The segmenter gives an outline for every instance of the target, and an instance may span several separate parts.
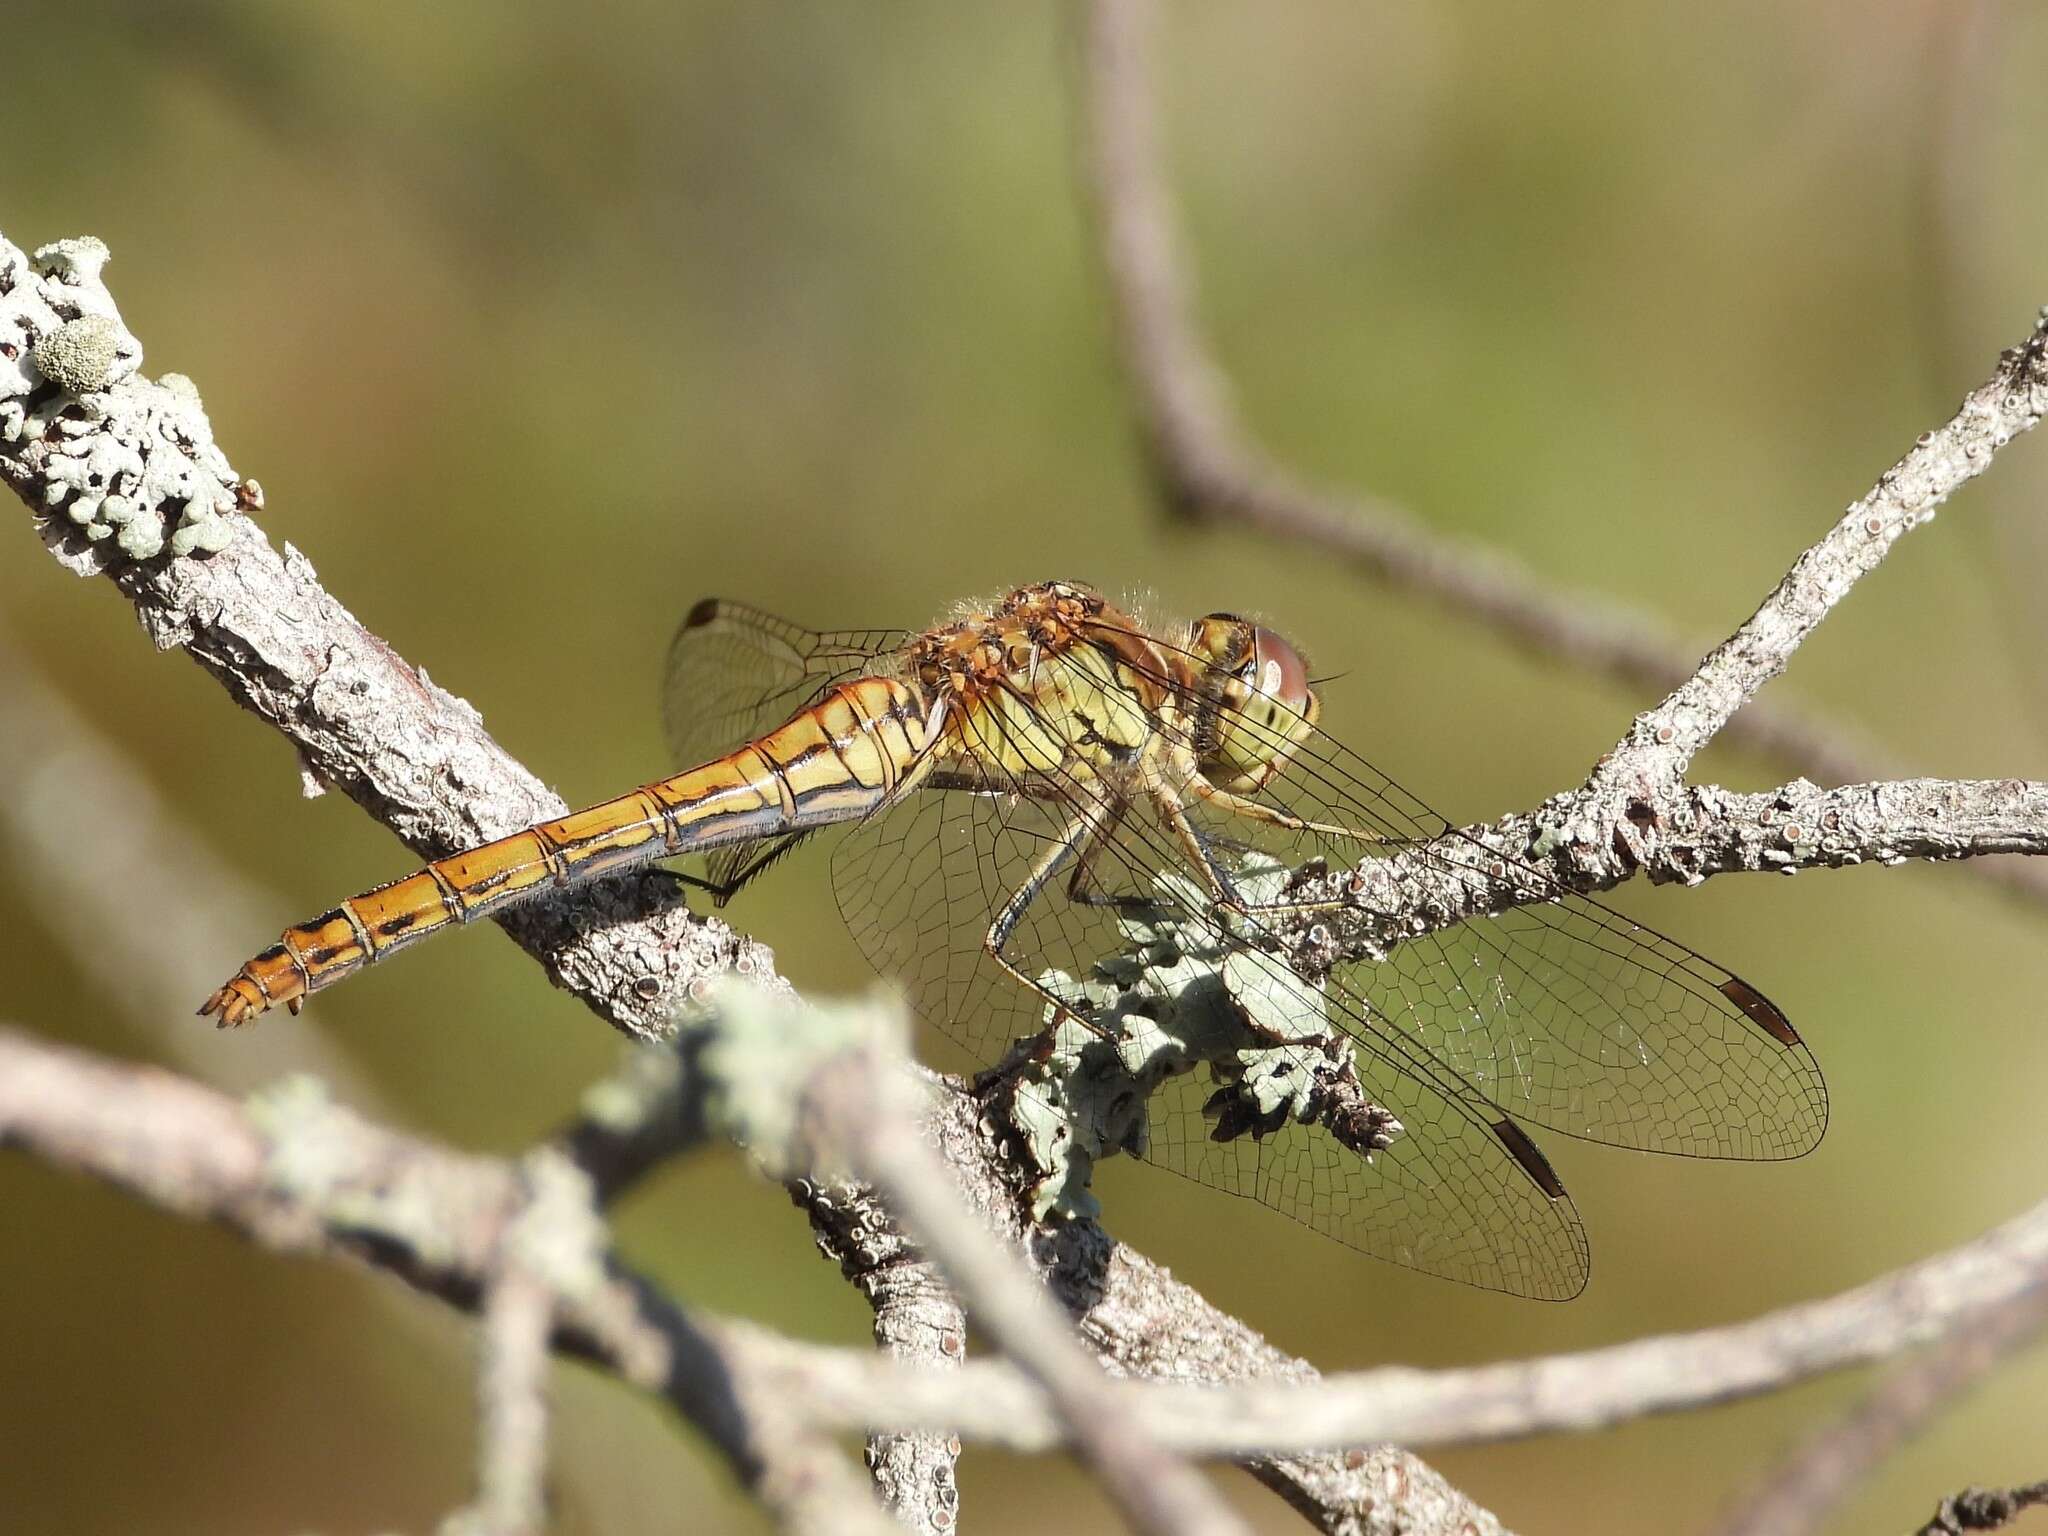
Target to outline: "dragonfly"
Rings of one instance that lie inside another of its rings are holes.
[[[708,598],[689,611],[670,649],[664,687],[668,744],[684,772],[436,862],[286,931],[207,1000],[200,1011],[229,1026],[288,1005],[430,935],[605,873],[689,857],[688,880],[722,904],[813,837],[832,836],[832,887],[856,943],[916,1011],[982,1061],[1045,1059],[1054,1029],[1117,1044],[1153,1027],[1154,1002],[1105,1007],[1132,944],[1184,972],[1189,954],[1215,956],[1225,1011],[1249,1022],[1253,1048],[1154,1074],[1125,1146],[1201,1182],[1263,1202],[1360,1251],[1467,1284],[1529,1297],[1568,1300],[1587,1284],[1590,1250],[1579,1213],[1527,1126],[1626,1149],[1735,1161],[1792,1159],[1815,1147],[1827,1125],[1827,1091],[1814,1057],[1780,1009],[1742,978],[1462,831],[1320,728],[1321,699],[1301,651],[1264,623],[1223,611],[1181,624],[1141,615],[1074,581],[1030,584],[923,629],[808,630],[740,603]],[[1312,958],[1294,936],[1317,910],[1300,877],[1397,857],[1459,884],[1475,917],[1356,957]],[[1266,1046],[1305,1068],[1307,1087],[1251,1083]],[[1312,1022],[1261,1027],[1277,996]]]

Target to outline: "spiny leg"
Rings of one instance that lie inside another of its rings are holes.
[[[1102,838],[1123,819],[1122,804],[1107,804],[1080,812],[1069,821],[1049,848],[1040,856],[1025,879],[997,913],[983,939],[984,952],[1017,983],[1034,992],[1047,996],[1045,989],[1010,962],[1004,951],[1032,902],[1038,898],[1069,856],[1079,861],[1068,890],[1084,879],[1089,859]],[[1067,1014],[1104,1039],[1109,1034],[1062,999],[1053,999]]]
[[[1341,899],[1248,903],[1239,895],[1230,872],[1214,858],[1208,838],[1192,823],[1180,798],[1164,784],[1154,784],[1150,791],[1162,818],[1172,827],[1218,905],[1243,913],[1255,910],[1261,914],[1276,915],[1294,912],[1328,912],[1347,905]],[[1289,817],[1253,802],[1206,785],[1208,793],[1196,792],[1214,804],[1213,796],[1249,808],[1250,818],[1293,828],[1317,830],[1317,825]],[[1345,834],[1386,844],[1396,840],[1355,832]],[[1204,786],[1207,782],[1197,779],[1195,785]]]
[[[1216,904],[1243,910],[1245,905],[1237,893],[1229,872],[1215,859],[1209,848],[1208,841],[1192,823],[1180,798],[1168,785],[1155,779],[1147,788],[1158,814],[1175,836],[1210,897]]]
[[[1199,798],[1223,811],[1252,821],[1296,831],[1310,831],[1332,836],[1340,836],[1381,847],[1414,846],[1418,840],[1306,821],[1219,788],[1197,775],[1189,784]],[[1350,900],[1334,897],[1326,899],[1266,902],[1257,904],[1257,912],[1275,916],[1293,913],[1326,913],[1341,910],[1351,905]],[[1208,843],[1190,823],[1182,841],[1199,840],[1206,856]],[[1162,813],[1186,820],[1184,808],[1176,798],[1171,803],[1171,811]],[[1155,790],[1155,795],[1165,794],[1163,787]],[[1232,899],[1240,910],[1250,910]],[[1222,877],[1227,888],[1229,883],[1227,873]]]
[[[716,906],[723,907],[748,884],[805,839],[817,829],[807,828],[760,843],[750,850],[752,857],[736,868],[723,880],[701,877],[681,871],[674,871],[677,878],[689,886],[708,892]]]
[[[1067,899],[1083,905],[1115,908],[1124,912],[1141,913],[1156,910],[1157,902],[1145,896],[1133,893],[1119,894],[1098,889],[1094,879],[1094,859],[1122,825],[1129,810],[1128,801],[1119,801],[1113,806],[1107,819],[1076,853],[1075,863],[1066,888]]]
[[[1408,840],[1388,837],[1380,833],[1303,819],[1218,787],[1199,774],[1194,774],[1188,786],[1197,797],[1227,813],[1241,818],[1298,832],[1308,832],[1376,845],[1391,845]]]

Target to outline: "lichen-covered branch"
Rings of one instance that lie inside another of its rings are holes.
[[[1332,961],[1384,954],[1396,942],[1518,905],[1546,902],[1561,889],[1587,893],[1609,890],[1637,876],[1694,885],[1712,876],[1745,872],[1795,874],[1802,870],[1966,859],[1998,854],[2048,855],[2048,784],[2023,780],[1907,780],[1824,789],[1803,781],[1752,794],[1639,779],[1624,793],[1602,781],[1553,797],[1535,810],[1452,831],[1428,844],[1304,881],[1295,889],[1302,899],[1329,904],[1330,913],[1306,912],[1294,927],[1322,926]]]
[[[1081,1349],[1040,1288],[959,1198],[943,1166],[918,1135],[926,1104],[911,1091],[907,1068],[907,1023],[896,1008],[868,1007],[808,1008],[739,988],[722,989],[704,1062],[745,1121],[743,1140],[785,1178],[843,1166],[881,1193],[889,1208],[943,1270],[970,1313],[1002,1352],[1041,1388],[1071,1432],[1071,1442],[1134,1528],[1161,1536],[1235,1536],[1247,1529],[1191,1467],[1162,1449],[1123,1412],[1107,1377]]]
[[[1615,757],[1658,754],[1667,759],[1672,776],[1682,776],[1695,753],[1727,725],[1764,684],[1784,670],[1794,651],[1862,577],[1877,567],[1900,536],[1928,522],[1955,491],[1990,467],[1997,454],[2048,414],[2048,309],[2043,309],[2031,334],[2003,354],[1989,379],[1966,396],[1952,419],[1921,437],[1821,539],[1804,552],[1754,614],[1657,707],[1640,716]],[[1602,772],[1613,774],[1638,771],[1616,767],[1612,758]]]
[[[1591,1428],[1767,1391],[1824,1371],[1887,1357],[2035,1297],[2048,1274],[2048,1204],[1957,1248],[1841,1294],[1738,1324],[1568,1355],[1461,1370],[1378,1369],[1324,1380],[1085,1222],[1034,1233],[1004,1193],[1011,1183],[970,1098],[941,1099],[928,1129],[982,1216],[1040,1268],[1105,1365],[1153,1384],[1115,1389],[1119,1414],[1182,1454],[1238,1456],[1330,1532],[1499,1528],[1416,1460],[1380,1442],[1439,1443]],[[0,1142],[109,1180],[173,1211],[218,1220],[283,1251],[357,1258],[469,1310],[478,1306],[507,1230],[534,1197],[514,1166],[432,1147],[369,1125],[301,1085],[243,1106],[163,1072],[106,1063],[0,1031]],[[1067,1442],[1074,1430],[1044,1388],[1007,1363],[969,1364],[937,1374],[856,1352],[792,1344],[744,1326],[692,1318],[613,1261],[595,1269],[540,1263],[558,1311],[553,1347],[589,1358],[678,1405],[752,1478],[807,1478],[763,1461],[838,1429],[943,1427],[971,1439],[1039,1452]],[[848,1260],[860,1244],[886,1240],[859,1222],[828,1223]],[[588,1255],[587,1227],[557,1249]],[[1314,1446],[1378,1447],[1332,1454]]]
[[[924,1130],[956,1177],[971,1208],[1018,1258],[1042,1278],[1110,1373],[1152,1385],[1201,1383],[1202,1417],[1232,1415],[1235,1390],[1270,1391],[1280,1397],[1321,1379],[1313,1366],[1276,1348],[1242,1320],[1224,1313],[1151,1260],[1118,1243],[1091,1220],[1040,1227],[1030,1218],[1027,1163],[977,1098],[955,1086],[935,1100]],[[1331,1440],[1312,1450],[1243,1444],[1236,1459],[1327,1536],[1376,1536],[1439,1531],[1498,1536],[1503,1526],[1411,1452],[1367,1438]],[[907,1244],[888,1215],[864,1188],[821,1182],[807,1186],[806,1205],[821,1243],[862,1290],[873,1291],[903,1260]],[[945,1388],[946,1377],[906,1372],[891,1377],[907,1392],[943,1391],[958,1404],[977,1397],[996,1408],[969,1433],[965,1421],[945,1411],[907,1413],[895,1421],[896,1429],[941,1428],[978,1440],[994,1418],[1012,1416],[1017,1426],[1039,1423],[1051,1410],[1021,1376],[1000,1364],[968,1363],[957,1368],[958,1386]],[[910,1403],[872,1376],[859,1395],[906,1408]],[[805,1388],[823,1406],[839,1381],[806,1373]]]
[[[1115,1248],[1088,1224],[1076,1224],[1043,1241],[1039,1260],[1082,1312],[1084,1332],[1108,1360],[1132,1375],[1189,1383],[1231,1383],[1227,1391],[1170,1384],[1132,1398],[1128,1406],[1165,1445],[1210,1454],[1259,1456],[1258,1468],[1317,1446],[1463,1443],[1600,1427],[1769,1392],[1826,1372],[1896,1356],[2032,1295],[2048,1278],[2048,1203],[2043,1203],[1978,1238],[1833,1296],[1781,1309],[1736,1324],[1524,1361],[1440,1371],[1389,1366],[1325,1379],[1274,1351],[1247,1329],[1206,1315],[1206,1305],[1137,1256]],[[1059,1422],[1020,1379],[992,1366],[969,1364],[956,1382],[911,1375],[861,1381],[859,1401],[827,1401],[834,1383],[814,1382],[816,1411],[837,1423],[866,1422],[886,1401],[892,1421],[907,1427],[944,1422],[965,1436],[1032,1452],[1057,1442]],[[1175,1344],[1175,1328],[1190,1328],[1206,1342],[1194,1360]],[[951,1159],[972,1126],[948,1126],[941,1133]]]
[[[2048,1480],[2006,1489],[1991,1490],[1971,1488],[1944,1499],[1933,1517],[1920,1528],[1915,1536],[1964,1536],[1968,1533],[2002,1529],[2029,1509],[2048,1504]]]
[[[279,557],[253,522],[232,512],[261,502],[214,442],[195,388],[152,384],[136,371],[141,348],[124,340],[119,362],[98,374],[67,373],[70,389],[42,373],[47,342],[82,316],[118,326],[118,311],[99,277],[106,250],[95,241],[62,243],[28,256],[0,238],[0,477],[28,504],[46,545],[69,570],[113,578],[159,649],[181,648],[293,746],[309,788],[339,788],[423,857],[441,856],[563,813],[565,804],[491,739],[476,711],[400,658],[319,585],[309,561],[292,548]],[[598,883],[572,900],[544,899],[505,915],[500,923],[551,975],[615,1026],[650,1039],[690,983],[760,954],[721,923],[692,919],[671,876],[650,870]],[[208,558],[166,558],[165,542]],[[132,530],[174,529],[155,543]],[[100,525],[122,532],[96,538]]]

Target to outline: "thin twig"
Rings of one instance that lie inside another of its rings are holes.
[[[1165,1445],[1204,1455],[1272,1454],[1390,1441],[1413,1446],[1470,1443],[1600,1427],[1755,1396],[1824,1373],[1891,1357],[2033,1290],[2048,1274],[2048,1202],[1974,1240],[1828,1298],[1781,1309],[1738,1324],[1639,1340],[1590,1351],[1443,1372],[1393,1366],[1314,1380],[1291,1374],[1284,1381],[1239,1380],[1226,1391],[1163,1386],[1126,1407]],[[881,1419],[905,1428],[950,1424],[968,1440],[991,1439],[1014,1450],[1035,1451],[1060,1443],[1058,1421],[1016,1379],[971,1363],[958,1384],[905,1374],[887,1389],[871,1377],[858,1383],[859,1400],[833,1400],[829,1383],[813,1381],[813,1408],[826,1422],[849,1428]],[[1121,1304],[1151,1311],[1152,1322],[1174,1319],[1176,1303],[1137,1299],[1157,1292],[1147,1284]],[[1136,1360],[1155,1347],[1141,1326],[1118,1329]]]
[[[1121,1371],[1134,1377],[1178,1370],[1178,1383],[1107,1384],[1120,1415],[1181,1454],[1288,1456],[1335,1444],[1454,1443],[1596,1427],[1772,1390],[1821,1372],[1887,1357],[2038,1292],[2048,1271],[2048,1202],[1980,1238],[1844,1293],[1730,1326],[1522,1362],[1437,1372],[1392,1367],[1321,1379],[1245,1331],[1209,1330],[1212,1352],[1192,1380],[1233,1384],[1193,1386],[1169,1356],[1172,1327],[1204,1327],[1199,1298],[1080,1223],[1060,1230],[1053,1245],[1093,1246],[1087,1336]],[[504,1162],[447,1151],[383,1130],[301,1094],[242,1105],[154,1069],[112,1064],[0,1029],[0,1142],[109,1180],[167,1209],[223,1222],[277,1249],[365,1260],[467,1310],[477,1306],[503,1231],[523,1198],[517,1172]],[[953,1427],[966,1438],[1028,1452],[1066,1445],[1074,1432],[1044,1387],[1007,1362],[969,1363],[949,1372],[922,1371],[866,1352],[795,1344],[747,1326],[696,1319],[612,1261],[587,1287],[557,1287],[554,1348],[585,1357],[671,1400],[754,1478],[762,1451],[746,1424],[755,1401],[781,1404],[815,1435],[841,1429]],[[947,1100],[929,1129],[949,1155],[974,1118]]]
[[[1560,890],[1601,893],[1638,878],[1695,885],[1713,876],[1735,873],[1795,874],[1802,871],[2048,853],[2048,784],[2022,780],[1906,780],[1822,790],[1802,780],[1753,795],[1676,783],[1645,773],[1620,790],[1602,780],[1552,798],[1535,809],[1459,829],[1400,853],[1365,858],[1354,870],[1326,872],[1294,887],[1305,907],[1285,929],[1326,928],[1336,961],[1378,957],[1392,945],[1481,916],[1552,900]],[[1511,875],[1532,868],[1544,878]]]
[[[1157,1535],[1235,1536],[1247,1530],[1195,1470],[1162,1449],[1121,1411],[1113,1385],[1075,1340],[1043,1291],[964,1204],[953,1179],[917,1133],[928,1107],[911,1094],[901,1046],[908,1029],[898,1012],[879,1003],[818,1010],[740,989],[724,989],[712,1029],[726,1037],[705,1052],[726,1093],[753,1118],[745,1140],[775,1168],[790,1170],[840,1162],[877,1190],[923,1251],[936,1261],[976,1322],[1042,1392],[1068,1429],[1072,1444],[1134,1528]],[[793,1121],[785,1106],[799,1106]]]
[[[488,1285],[483,1305],[479,1397],[478,1498],[456,1526],[468,1536],[529,1536],[544,1526],[547,1429],[546,1384],[553,1301],[544,1283],[518,1265],[503,1265]]]
[[[529,1200],[519,1169],[501,1160],[456,1152],[384,1129],[332,1103],[306,1079],[291,1083],[247,1105],[161,1070],[113,1063],[0,1028],[0,1147],[23,1148],[57,1165],[92,1174],[169,1211],[219,1222],[275,1250],[364,1262],[467,1312],[476,1312],[498,1267],[506,1235]],[[528,1272],[547,1281],[556,1318],[551,1347],[594,1363],[665,1399],[699,1429],[790,1530],[808,1533],[895,1531],[854,1470],[813,1422],[794,1426],[783,1380],[754,1365],[776,1357],[749,1329],[703,1330],[655,1285],[606,1255],[601,1264],[532,1264]]]
[[[1990,467],[1999,452],[2048,414],[2048,309],[2042,310],[2030,334],[2004,353],[1989,379],[1965,397],[1952,419],[1921,437],[1821,539],[1800,555],[1779,585],[1733,635],[1707,655],[1684,683],[1638,721],[1618,749],[1657,747],[1681,776],[1694,754],[1732,721],[1763,685],[1782,672],[1796,649],[1863,576],[1875,569],[1902,535],[1928,523],[1954,492]]]
[[[1821,1528],[1844,1498],[1905,1441],[2048,1326],[2048,1282],[2041,1282],[2005,1303],[1965,1319],[1925,1351],[1895,1366],[1853,1410],[1809,1436],[1715,1524],[1713,1536],[1804,1536]]]
[[[1080,139],[1123,365],[1130,381],[1147,456],[1170,509],[1193,521],[1243,526],[1343,558],[1373,578],[1436,600],[1459,618],[1483,624],[1526,647],[1630,684],[1668,692],[1695,677],[1697,651],[1659,621],[1601,594],[1563,588],[1496,547],[1442,537],[1408,511],[1383,501],[1306,487],[1255,443],[1231,403],[1229,383],[1201,335],[1157,137],[1150,0],[1089,0],[1084,28]],[[1881,778],[1892,764],[1859,730],[1753,698],[1735,715],[1728,695],[1715,710],[1687,720],[1685,737],[1668,742],[1684,756],[1716,731],[1824,783]],[[1879,518],[1878,548],[1852,534],[1843,542],[1874,561],[1886,544],[1956,485],[1984,468],[2001,440],[1992,432],[1966,442],[1983,452],[1952,456],[1947,442],[1907,456],[1924,483],[1900,482],[1896,470],[1844,524]],[[1994,860],[1975,873],[2033,900],[2048,900],[2048,869]],[[1771,671],[1736,679],[1737,652],[1718,663],[1715,675],[1747,699]],[[2034,398],[2018,412],[1993,411],[2019,431],[2041,412],[2037,368]],[[1900,507],[1889,493],[1909,487],[1934,493],[1912,508]]]
[[[661,1163],[701,1142],[707,1134],[704,1083],[688,1040],[673,1046],[634,1046],[618,1070],[585,1092],[578,1112],[551,1140],[590,1179],[598,1205],[610,1205]]]
[[[1999,1529],[2013,1521],[2027,1509],[2048,1504],[2048,1481],[2002,1490],[1968,1489],[1943,1500],[1934,1517],[1919,1529],[1918,1536],[1962,1536],[1966,1533]]]

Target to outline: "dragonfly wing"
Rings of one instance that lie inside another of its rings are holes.
[[[1400,1119],[1404,1131],[1366,1160],[1322,1128],[1291,1121],[1263,1138],[1212,1139],[1212,1120],[1201,1112],[1210,1083],[1192,1074],[1171,1080],[1151,1100],[1147,1156],[1154,1162],[1211,1186],[1256,1199],[1368,1255],[1474,1286],[1538,1299],[1567,1300],[1584,1290],[1589,1268],[1587,1237],[1575,1207],[1515,1127],[1463,1096],[1369,1051],[1358,1052],[1357,1075],[1366,1095]]]
[[[1382,963],[1348,966],[1335,981],[1353,1018],[1375,1015],[1416,1041],[1485,1099],[1521,1118],[1587,1140],[1634,1149],[1717,1159],[1774,1160],[1802,1156],[1819,1142],[1827,1117],[1826,1091],[1817,1062],[1774,1006],[1748,983],[1675,941],[1574,893],[1561,892],[1544,904],[1519,907],[1399,946]]]
[[[1383,960],[1342,966],[1332,978],[1331,1002],[1355,1037],[1396,1034],[1445,1067],[1471,1093],[1519,1119],[1575,1137],[1633,1149],[1715,1158],[1765,1160],[1799,1156],[1817,1144],[1826,1124],[1828,1099],[1817,1062],[1780,1011],[1750,984],[1679,943],[1558,884],[1535,866],[1464,838],[1442,817],[1384,773],[1306,722],[1297,722],[1300,741],[1280,775],[1251,798],[1300,819],[1372,834],[1382,843],[1268,825],[1197,803],[1190,816],[1216,846],[1239,857],[1256,848],[1294,865],[1318,855],[1339,869],[1376,855],[1406,855],[1465,887],[1475,908],[1495,904],[1506,884],[1545,898],[1398,943]],[[1241,715],[1233,723],[1240,734],[1266,731],[1277,750],[1280,734]]]
[[[975,788],[923,788],[886,813],[848,829],[834,849],[833,882],[844,920],[871,965],[901,986],[911,1007],[984,1064],[995,1061],[1016,1038],[1033,1035],[1043,1026],[1051,996],[1028,989],[986,953],[985,940],[1005,905],[1061,847],[1077,814],[1103,796],[1046,794],[1043,786],[988,776]],[[1054,967],[1075,975],[1122,944],[1112,911],[1065,900],[1067,872],[1060,870],[1043,898],[1026,907],[1006,954],[1027,978]]]
[[[914,1009],[984,1062],[996,1059],[1013,1040],[1039,1034],[1060,1008],[1092,1012],[1110,991],[1098,966],[1129,951],[1133,932],[1166,918],[1185,945],[1229,947],[1193,864],[1147,801],[1126,798],[1106,779],[1053,772],[1003,778],[985,771],[977,787],[923,791],[887,815],[849,830],[834,856],[834,882],[850,929],[877,970],[900,980]],[[1260,1138],[1211,1139],[1216,1119],[1202,1110],[1219,1081],[1205,1066],[1168,1078],[1147,1103],[1146,1157],[1187,1177],[1261,1201],[1367,1254],[1474,1285],[1548,1299],[1577,1295],[1587,1276],[1586,1239],[1576,1211],[1526,1138],[1413,1045],[1373,1034],[1355,1056],[1366,1096],[1401,1120],[1405,1130],[1367,1160],[1320,1127],[1290,1123]],[[1036,881],[1044,887],[1017,915],[1002,952],[1030,987],[990,960],[982,942],[1013,896]],[[1252,953],[1250,963],[1284,970],[1276,957]],[[1007,743],[993,739],[977,743],[993,758]]]
[[[879,629],[820,632],[808,630],[749,606],[722,599],[706,599],[693,606],[671,641],[663,680],[663,717],[671,758],[680,768],[701,765],[781,724],[838,683],[876,669],[907,643],[907,631]],[[796,834],[766,848],[752,844],[730,845],[707,854],[707,879],[728,895],[802,841],[806,834]]]

